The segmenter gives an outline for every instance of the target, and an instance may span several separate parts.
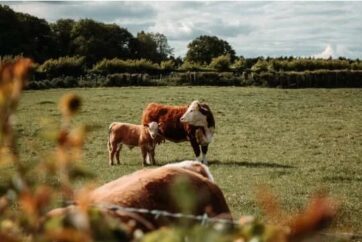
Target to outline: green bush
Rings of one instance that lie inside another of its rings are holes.
[[[65,76],[79,76],[85,73],[85,57],[75,56],[71,57],[67,56],[63,57],[61,57],[57,59],[50,59],[46,61],[41,65],[37,68],[37,72],[42,73],[45,77],[49,78]]]
[[[106,74],[123,73],[146,73],[153,74],[158,73],[160,72],[160,68],[158,64],[152,63],[151,61],[143,59],[137,60],[123,60],[116,58],[112,59],[104,59],[101,61],[95,64],[92,69],[91,72],[97,74],[103,74],[108,75]]]
[[[274,70],[277,71],[291,71],[322,70],[338,70],[351,69],[351,65],[349,61],[348,60],[330,59],[318,59],[308,58],[310,59],[302,58],[296,58],[298,59],[286,60],[281,60],[275,59],[270,61],[271,65],[272,65]]]
[[[234,71],[238,72],[242,72],[247,68],[245,59],[244,58],[240,58],[234,62],[231,67]]]
[[[179,69],[181,71],[207,71],[208,69],[208,68],[200,64],[187,61],[186,59]]]
[[[265,72],[269,70],[269,63],[267,61],[263,60],[259,60],[251,67],[251,71],[258,73],[263,72]]]
[[[307,88],[311,87],[318,88],[327,88],[350,87],[362,87],[362,71],[356,71],[342,70],[338,71],[322,70],[315,70],[317,71],[293,72],[269,72],[253,73],[251,78],[252,80],[252,85],[261,86],[273,87],[290,88]]]
[[[209,66],[212,69],[220,72],[223,71],[228,71],[230,68],[231,63],[231,59],[229,55],[222,55],[215,58],[213,58]]]
[[[354,70],[362,70],[362,62],[358,60],[358,61],[353,62],[351,65],[351,69]]]
[[[160,65],[161,69],[167,72],[174,71],[176,68],[175,62],[172,60],[168,60],[166,61],[162,61]]]
[[[147,84],[149,81],[149,75],[147,74],[137,74],[123,73],[121,74],[119,73],[115,74],[111,74],[107,76],[107,86],[126,86],[147,85]]]

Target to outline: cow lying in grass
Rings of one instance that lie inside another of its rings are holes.
[[[158,125],[155,121],[145,125],[138,125],[126,123],[113,122],[109,127],[108,152],[109,150],[109,165],[113,165],[114,156],[116,155],[117,163],[120,164],[120,153],[123,144],[128,146],[131,149],[136,146],[140,147],[142,154],[143,161],[143,165],[150,163],[155,164],[155,145],[161,138],[158,131]]]
[[[190,141],[197,160],[200,160],[200,148],[201,146],[202,156],[201,161],[207,165],[207,160],[206,156],[209,144],[212,140],[215,128],[215,121],[212,113],[208,105],[200,103],[199,101],[194,101],[188,106],[172,106],[155,103],[151,103],[144,109],[142,117],[142,123],[146,124],[150,122],[157,122],[159,125],[159,130],[162,134],[164,138],[173,142],[177,142]]]
[[[130,230],[139,229],[146,231],[154,230],[162,226],[169,226],[173,220],[162,216],[157,218],[153,215],[140,213],[132,213],[114,209],[107,209],[107,204],[109,208],[113,205],[134,208],[143,208],[149,210],[160,210],[175,213],[181,212],[196,215],[202,215],[206,213],[209,217],[214,217],[231,220],[232,219],[230,211],[223,194],[219,187],[213,182],[210,179],[211,174],[206,166],[196,162],[187,161],[176,164],[172,164],[156,168],[140,170],[103,185],[92,191],[88,195],[89,203],[102,207],[106,213],[109,213],[124,222],[133,226]],[[72,209],[76,209],[78,206],[72,206],[72,208],[58,209],[51,211],[48,215],[61,215]],[[182,201],[193,201],[193,207],[188,211],[183,210]],[[185,184],[189,189],[185,192],[179,192],[184,190]],[[184,180],[187,183],[179,183]]]

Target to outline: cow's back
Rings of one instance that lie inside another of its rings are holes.
[[[216,184],[196,173],[182,168],[166,167],[162,167],[154,169],[144,169],[122,177],[98,188],[90,194],[90,200],[96,204],[111,204],[129,207],[145,208],[148,209],[164,210],[175,213],[181,212],[178,202],[178,198],[171,192],[175,189],[174,185],[181,176],[188,181],[190,189],[198,192],[191,195],[194,199],[195,204],[193,214],[198,215],[206,213],[211,217],[223,215],[227,218],[231,218],[231,213],[224,196],[222,192]],[[155,222],[152,217],[145,216],[151,221]]]
[[[187,140],[187,129],[190,127],[186,124],[181,123],[180,119],[187,109],[187,106],[176,106],[164,105],[156,103],[151,103],[143,110],[142,120],[142,124],[145,125],[151,122],[156,122],[159,124],[159,128],[165,138],[174,142],[179,142]]]

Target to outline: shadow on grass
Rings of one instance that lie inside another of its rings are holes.
[[[362,177],[355,177],[339,176],[327,176],[322,178],[323,181],[334,182],[362,182]]]
[[[282,168],[287,169],[296,168],[293,166],[287,165],[269,162],[257,162],[237,161],[227,161],[223,162],[218,160],[212,160],[208,162],[209,166],[238,166],[252,168]],[[181,162],[188,159],[185,159],[181,160],[172,160],[168,162],[164,163],[159,163],[155,166],[160,166],[168,164]]]
[[[40,105],[51,104],[55,104],[55,102],[53,101],[43,101],[36,103]]]
[[[239,166],[251,168],[283,168],[287,169],[296,168],[293,166],[287,165],[269,162],[257,162],[239,161],[228,161],[222,162],[218,160],[211,160],[213,161],[209,161],[209,165],[231,166]]]

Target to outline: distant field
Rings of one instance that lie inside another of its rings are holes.
[[[58,121],[60,116],[57,107],[57,102],[60,96],[69,91],[77,92],[84,100],[82,111],[74,121],[92,125],[93,129],[89,136],[84,159],[89,169],[95,173],[100,184],[141,168],[141,157],[138,149],[123,149],[121,154],[122,166],[108,167],[106,146],[108,125],[113,121],[139,123],[142,110],[148,102],[161,102],[167,104],[184,104],[196,99],[207,102],[214,112],[217,127],[214,141],[210,146],[209,152],[210,168],[223,191],[235,217],[244,214],[261,214],[255,202],[255,189],[260,185],[268,185],[279,198],[287,211],[294,211],[302,206],[313,192],[321,189],[327,190],[342,203],[342,209],[334,228],[339,231],[362,231],[362,89],[303,89],[295,90],[223,87],[144,87],[140,88],[121,88],[65,89],[25,92],[17,116],[16,123],[23,160],[29,162],[40,157],[46,148],[51,146],[41,135],[42,128],[50,121]],[[188,143],[167,143],[157,147],[156,158],[160,164],[194,158],[192,150]],[[10,174],[12,169],[0,170],[0,178]]]

